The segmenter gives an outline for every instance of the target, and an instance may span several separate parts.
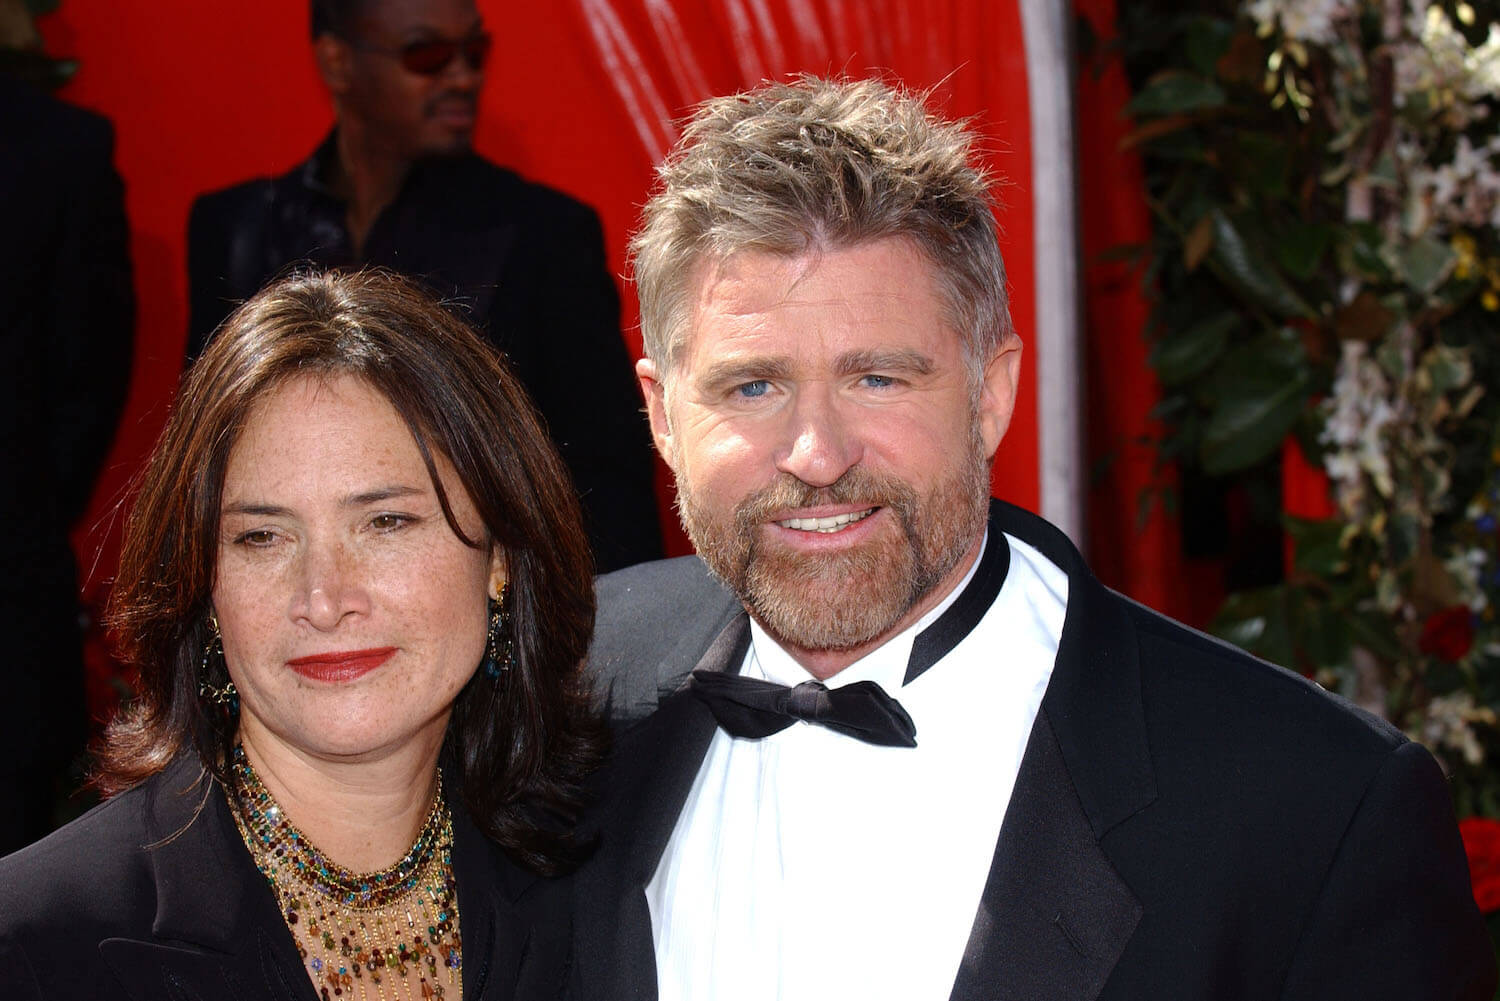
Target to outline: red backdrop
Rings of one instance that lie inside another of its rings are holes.
[[[496,41],[476,140],[480,152],[595,205],[603,218],[611,268],[623,271],[623,247],[650,185],[654,158],[676,137],[672,124],[698,100],[787,72],[884,73],[933,93],[946,114],[972,118],[995,176],[1017,328],[1028,340],[1034,327],[1032,179],[1027,77],[1019,11],[1012,0],[575,0],[531,5],[478,0]],[[304,0],[235,5],[166,0],[149,5],[97,0],[69,0],[40,24],[50,53],[77,57],[82,67],[61,96],[111,117],[117,130],[116,162],[126,182],[139,308],[136,361],[125,417],[89,517],[75,536],[87,578],[84,596],[97,600],[113,571],[119,503],[160,427],[177,380],[186,322],[184,244],[187,211],[194,195],[247,177],[282,172],[306,156],[330,125],[330,110],[311,63]],[[1131,277],[1095,267],[1088,276],[1091,371],[1087,385],[1091,452],[1115,457],[1094,481],[1089,526],[1096,569],[1106,582],[1172,612],[1198,618],[1183,599],[1172,525],[1159,517],[1140,533],[1134,497],[1150,477],[1150,453],[1139,444],[1153,396],[1140,335],[1144,310]],[[1117,151],[1125,81],[1115,74],[1079,77],[1083,242],[1088,256],[1146,232],[1136,165]],[[1039,501],[1034,341],[1027,349],[1018,411],[995,465],[995,493],[1035,510]],[[1078,0],[1102,35],[1113,16],[1112,0]],[[687,549],[668,508],[671,492],[663,469],[659,489],[673,552]],[[639,353],[634,296],[622,281],[626,343]]]
[[[1026,80],[1018,13],[1013,4],[965,0],[769,3],[747,5],[739,0],[672,4],[591,0],[525,5],[480,0],[479,5],[497,40],[476,141],[480,152],[594,204],[604,220],[611,266],[622,271],[624,242],[651,181],[652,156],[644,136],[668,142],[671,125],[694,101],[785,72],[888,72],[916,87],[938,86],[937,99],[949,114],[974,117],[1001,185],[1002,216],[1018,326],[1024,337],[1032,327],[1030,250],[1032,238]],[[117,129],[117,164],[125,180],[139,303],[136,365],[124,420],[91,514],[77,539],[92,593],[112,570],[117,502],[159,430],[177,380],[186,320],[184,242],[188,206],[195,194],[252,176],[280,172],[307,155],[328,127],[331,115],[311,62],[302,0],[229,5],[167,0],[148,5],[96,0],[68,0],[40,24],[50,53],[77,57],[82,67],[61,96],[110,116]],[[1037,505],[1035,407],[1025,392],[997,465],[996,490],[1025,506]],[[634,299],[625,289],[625,337],[638,353]],[[669,545],[684,552],[686,543],[674,533]],[[1036,359],[1026,358],[1026,386]],[[663,509],[671,494],[662,478]]]

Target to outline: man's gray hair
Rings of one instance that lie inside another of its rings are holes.
[[[753,90],[704,102],[689,122],[678,145],[658,170],[658,190],[645,207],[642,226],[631,242],[633,272],[640,302],[645,351],[667,377],[678,362],[685,341],[691,286],[701,267],[745,250],[788,256],[843,248],[892,236],[910,240],[932,262],[951,326],[962,336],[967,359],[976,372],[1011,329],[1005,276],[985,171],[973,163],[975,138],[963,123],[941,120],[926,108],[925,97],[873,80],[836,81],[804,76],[787,83],[766,83]]]

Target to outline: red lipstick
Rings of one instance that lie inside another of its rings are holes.
[[[290,659],[285,663],[295,672],[311,680],[326,682],[347,682],[355,680],[381,666],[397,651],[393,647],[348,651],[339,651]]]

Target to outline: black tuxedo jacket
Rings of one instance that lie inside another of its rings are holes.
[[[1061,532],[1034,516],[996,501],[990,528],[1023,538],[1069,574],[1068,607],[1055,667],[1027,747],[952,999],[1305,999],[1489,999],[1495,983],[1495,959],[1470,893],[1468,873],[1443,777],[1430,755],[1399,732],[1305,680],[1168,620],[1102,587]],[[690,557],[602,577],[593,667],[614,716],[626,725],[601,788],[600,851],[578,876],[572,992],[578,999],[655,999],[654,956],[644,886],[651,878],[716,728],[711,714],[681,686],[692,668],[737,671],[748,642],[747,619],[734,600]],[[969,795],[987,795],[983,773],[969,779]],[[996,649],[995,669],[1004,670],[1005,650]]]
[[[0,861],[0,999],[60,1001],[262,1001],[314,1001],[316,995],[271,892],[240,839],[225,799],[212,780],[201,782],[197,760],[186,754],[148,782],[107,802],[47,838]],[[454,803],[454,860],[463,946],[463,1000],[557,998],[564,977],[569,923],[566,884],[533,876],[511,864]]]
[[[630,358],[620,330],[618,292],[606,265],[600,219],[589,206],[472,154],[421,161],[412,168],[395,201],[379,215],[357,255],[345,222],[346,206],[323,183],[337,154],[332,133],[307,161],[277,178],[254,180],[198,197],[191,210],[188,237],[190,320],[187,357],[193,360],[231,309],[297,263],[329,267],[380,265],[421,280],[437,295],[460,306],[471,323],[502,352],[533,399],[579,490],[600,571],[658,558],[663,554],[653,482],[654,454]]]

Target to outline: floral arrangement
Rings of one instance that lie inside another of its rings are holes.
[[[1121,45],[1139,84],[1130,108],[1156,223],[1152,245],[1140,250],[1154,296],[1152,363],[1163,387],[1161,457],[1199,475],[1274,488],[1283,467],[1326,478],[1327,510],[1285,522],[1293,553],[1280,584],[1232,594],[1214,624],[1215,631],[1265,657],[1301,670],[1386,717],[1432,749],[1449,771],[1460,817],[1500,818],[1500,545],[1500,1],[1260,0],[1182,5],[1139,0],[1121,9]]]

